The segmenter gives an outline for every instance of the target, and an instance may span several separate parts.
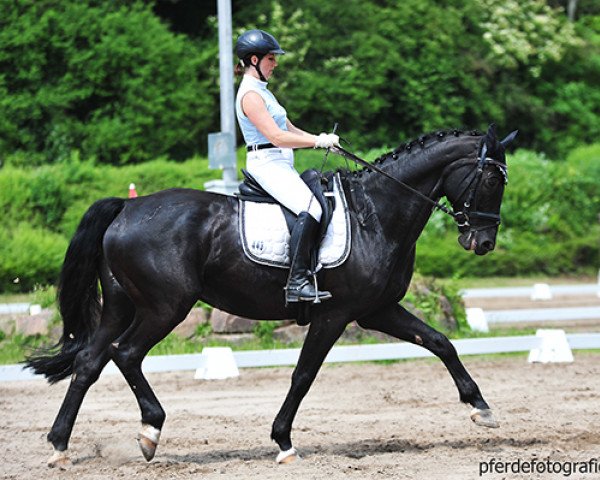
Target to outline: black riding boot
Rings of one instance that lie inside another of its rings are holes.
[[[300,212],[291,233],[290,248],[291,266],[287,284],[285,289],[286,293],[286,303],[291,303],[309,301],[313,302],[317,299],[324,300],[331,298],[330,292],[316,290],[313,281],[312,276],[309,276],[311,255],[315,246],[316,237],[319,224],[308,212]]]

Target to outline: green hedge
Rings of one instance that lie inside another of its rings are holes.
[[[589,273],[598,267],[600,228],[597,220],[600,209],[600,144],[575,149],[565,162],[550,162],[542,156],[526,151],[520,151],[509,157],[509,180],[502,209],[503,224],[500,229],[496,250],[484,257],[477,257],[458,246],[456,228],[450,219],[438,212],[434,214],[417,245],[417,269],[421,274],[445,277],[473,275],[478,276]],[[34,285],[55,283],[66,246],[86,209],[96,200],[108,196],[127,196],[129,182],[134,182],[140,196],[171,187],[203,188],[205,181],[220,177],[220,172],[208,169],[206,159],[196,158],[181,163],[160,159],[142,164],[119,167],[95,164],[72,155],[68,160],[54,165],[35,168],[17,168],[10,165],[0,169],[0,217],[3,227],[0,233],[0,291],[29,291]],[[313,166],[319,168],[323,163],[323,153],[311,150],[298,152],[297,165],[300,170]],[[330,154],[326,169],[346,166],[344,160]],[[360,154],[365,158],[373,159],[385,148]],[[242,166],[243,150],[238,151],[238,164]]]
[[[75,154],[67,161],[55,165],[36,168],[19,168],[7,166],[0,170],[0,207],[2,227],[0,231],[0,291],[28,291],[38,284],[55,284],[67,245],[83,214],[95,200],[109,196],[127,197],[129,183],[135,182],[138,194],[142,195],[173,187],[203,188],[205,182],[220,176],[220,172],[209,170],[205,159],[196,158],[182,163],[171,162],[163,159],[124,167],[100,166],[90,162],[81,162]]]
[[[456,229],[449,220],[438,213],[434,214],[417,246],[417,268],[422,274],[443,276],[454,275],[485,276],[501,275],[506,276],[543,274],[552,275],[595,272],[600,265],[600,144],[576,148],[564,162],[549,161],[541,155],[526,151],[518,151],[508,159],[509,179],[501,211],[503,223],[500,228],[495,251],[481,258],[464,251],[458,244]]]
[[[65,237],[43,228],[38,228],[25,224],[19,224],[14,228],[0,230],[0,289],[4,291],[30,291],[37,285],[43,285],[52,284],[56,282],[68,242]]]
[[[457,244],[457,234],[447,234],[442,237],[428,237],[417,244],[417,270],[423,274],[442,277],[485,276],[529,276],[539,274],[553,276],[571,274],[592,274],[598,269],[600,228],[595,226],[587,236],[560,241],[553,241],[549,238],[530,232],[521,232],[514,230],[501,230],[498,236],[496,249],[482,258],[466,251]]]

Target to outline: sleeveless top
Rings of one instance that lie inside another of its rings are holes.
[[[287,131],[287,126],[286,121],[287,117],[287,113],[284,107],[280,105],[276,98],[267,88],[267,82],[261,81],[250,75],[244,75],[238,90],[235,103],[237,120],[243,135],[245,143],[249,145],[267,144],[269,141],[246,116],[242,110],[241,101],[244,95],[250,91],[258,93],[264,101],[268,112],[274,120],[279,128]]]

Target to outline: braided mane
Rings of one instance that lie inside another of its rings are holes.
[[[429,146],[433,142],[430,140],[439,141],[449,136],[459,137],[463,135],[476,136],[481,136],[483,133],[476,130],[466,131],[455,129],[449,130],[442,130],[428,133],[420,136],[416,139],[400,145],[390,152],[383,154],[372,162],[375,163],[381,163],[391,156],[396,161],[402,153],[404,156],[410,154],[413,150],[414,147],[418,146],[423,149]]]
[[[457,129],[450,129],[431,132],[420,136],[410,141],[400,145],[391,151],[383,154],[374,160],[372,164],[380,165],[390,159],[397,160],[408,156],[415,151],[420,151],[450,136],[458,137],[466,135],[471,136],[480,136],[484,134],[480,131],[474,130],[465,131]],[[347,173],[352,173],[360,175],[367,167],[353,171],[346,169],[339,169],[336,171]]]

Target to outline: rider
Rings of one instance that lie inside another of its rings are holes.
[[[317,136],[304,131],[292,124],[285,110],[267,88],[267,83],[278,63],[276,55],[285,53],[272,35],[262,30],[248,30],[238,38],[235,49],[240,62],[236,67],[236,74],[243,76],[236,98],[236,114],[247,148],[247,158],[246,169],[268,193],[298,216],[291,233],[290,246],[291,269],[285,290],[287,303],[329,299],[332,295],[326,291],[317,291],[310,279],[310,259],[315,246],[317,232],[322,213],[320,205],[294,168],[293,148],[329,148],[339,145],[339,137],[334,134],[322,133]]]

